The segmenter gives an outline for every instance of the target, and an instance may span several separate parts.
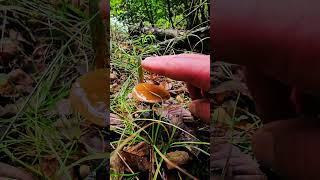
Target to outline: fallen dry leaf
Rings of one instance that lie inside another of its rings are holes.
[[[10,38],[2,38],[0,41],[0,42],[2,49],[0,51],[6,53],[10,54],[14,54],[17,53],[20,48],[21,45],[20,44],[18,40]]]
[[[71,179],[75,179],[77,177],[73,168],[69,169],[68,172],[60,172],[62,174],[59,174],[60,165],[57,159],[54,157],[50,155],[42,158],[42,163],[40,164],[41,172],[47,177],[51,179],[67,180],[69,179],[68,176],[72,177],[71,178]]]
[[[149,154],[149,148],[148,144],[144,141],[141,142],[133,146],[125,147],[124,150],[125,151],[136,155],[141,157],[146,156]]]
[[[48,157],[44,157],[41,164],[40,163],[41,172],[44,173],[45,176],[50,177],[54,177],[56,173],[59,168],[59,163],[57,159],[53,157],[49,156]]]
[[[107,152],[107,140],[102,137],[101,137],[99,132],[97,131],[99,130],[94,130],[92,129],[80,137],[80,142],[85,145],[87,152]]]
[[[20,93],[29,93],[31,92],[33,88],[32,86],[34,82],[32,78],[30,76],[20,69],[14,69],[16,70],[12,70],[8,75],[6,82],[1,85],[0,86],[0,95],[3,96],[16,96]]]
[[[173,84],[169,82],[163,81],[164,82],[160,82],[159,86],[160,86],[166,90],[170,91],[172,89],[173,85]]]
[[[126,147],[121,151],[119,153],[121,157],[120,158],[118,154],[114,154],[111,156],[113,156],[110,161],[110,165],[113,171],[117,173],[122,173],[126,171],[129,172],[133,171],[138,172],[136,171],[142,172],[146,171],[150,169],[150,162],[148,159],[149,151],[149,147],[147,143],[143,141],[133,146],[128,146]],[[125,164],[125,162],[130,168],[130,170]]]
[[[150,169],[150,162],[147,157],[142,157],[135,154],[124,151],[121,151],[120,153],[121,155],[132,170],[136,172],[137,171],[142,172],[146,171]]]
[[[14,178],[12,179],[23,180],[33,180],[34,178],[28,173],[21,169],[10,165],[5,163],[0,162],[0,179],[4,178],[5,179]]]
[[[184,94],[188,92],[188,90],[186,86],[187,85],[183,85],[183,86],[176,88],[173,89],[169,91],[170,93],[179,94]]]
[[[121,119],[118,115],[111,113],[110,114],[110,126],[112,126],[120,128],[124,127],[123,123]]]
[[[165,118],[170,119],[171,119],[176,116],[177,117],[181,117],[184,122],[190,122],[194,121],[194,119],[191,113],[191,112],[184,108],[180,105],[166,105],[168,106],[163,106],[160,108],[158,108],[154,109],[157,114],[158,115]]]
[[[114,71],[113,70],[111,74],[110,72],[110,80],[112,81],[116,79],[117,79],[117,73]]]
[[[212,118],[213,116],[213,121],[217,123],[221,123],[225,125],[229,125],[230,124],[232,119],[230,115],[228,114],[224,108],[220,107],[219,107],[215,109]]]
[[[18,109],[17,105],[13,104],[8,104],[3,107],[0,105],[0,117],[9,115],[11,116],[15,115],[18,111]]]
[[[226,97],[231,96],[231,93],[228,91],[224,91],[226,92],[217,93],[215,98],[217,106],[218,105],[224,104],[222,103],[224,102]]]
[[[190,158],[189,154],[187,152],[183,151],[173,151],[175,152],[170,152],[166,154],[167,158],[173,163],[178,166],[181,165],[186,164]],[[172,169],[176,168],[166,163],[167,168],[170,170],[171,169]]]
[[[150,163],[147,157],[148,157],[150,148],[146,142],[143,141],[133,146],[129,146],[124,148],[122,152],[121,150],[121,154],[125,160],[132,170],[136,171],[140,171],[142,172],[148,170],[150,167]]]
[[[176,138],[180,141],[194,142],[198,142],[199,140],[193,136],[191,136],[195,133],[184,123],[187,122],[194,122],[193,115],[192,117],[191,112],[185,109],[180,105],[170,105],[154,109],[157,115],[161,116],[174,125],[184,130],[185,131],[179,130],[176,134]],[[200,151],[196,148],[198,145],[194,144],[193,146],[189,146],[189,145],[185,146],[189,151],[197,157],[199,155]],[[169,129],[172,129],[172,126],[168,126]]]
[[[72,110],[71,106],[70,101],[69,99],[61,99],[63,100],[59,100],[56,104],[55,107],[55,111],[61,116],[67,116],[71,114],[72,114]]]
[[[116,153],[114,153],[110,158],[110,170],[111,170],[115,173],[119,174],[123,174],[125,169],[125,166],[122,160],[118,154]],[[116,177],[118,178],[114,178],[117,179],[121,179],[121,177]]]
[[[240,179],[246,177],[247,179],[258,180],[266,180],[267,178],[263,172],[259,169],[259,164],[251,158],[251,156],[244,153],[240,151],[240,149],[233,145],[229,144],[225,143],[227,144],[216,144],[215,147],[211,153],[210,162],[211,176],[216,175],[221,175],[222,170],[223,168],[227,168],[226,174],[226,178]],[[216,173],[221,173],[219,174]]]
[[[176,100],[180,103],[184,103],[185,102],[184,97],[184,95],[182,94],[180,94],[176,96]]]
[[[77,118],[67,119],[67,118],[63,116],[55,122],[53,123],[53,127],[54,127],[66,138],[70,140],[74,139],[78,139],[80,136],[82,132],[81,128],[80,127],[80,122]]]
[[[250,93],[247,87],[244,83],[239,80],[230,80],[228,81],[222,82],[220,85],[212,89],[211,92],[213,94],[221,93],[227,91],[235,92],[239,92],[245,95]]]
[[[80,176],[83,178],[87,177],[90,173],[91,172],[90,167],[91,166],[85,165],[81,165],[79,169]]]

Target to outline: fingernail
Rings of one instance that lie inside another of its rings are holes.
[[[144,59],[141,63],[141,64],[143,67],[150,66],[151,63],[152,65],[153,60],[152,62],[152,57],[148,57]]]

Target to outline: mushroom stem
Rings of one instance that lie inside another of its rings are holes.
[[[94,17],[90,23],[90,27],[92,40],[92,46],[95,52],[95,68],[97,69],[104,68],[108,68],[109,64],[108,59],[108,49],[109,49],[108,45],[107,40],[109,41],[106,30],[105,25],[108,26],[108,22],[104,23],[104,21],[103,17],[107,17],[106,11],[104,11],[105,7],[104,8],[105,3],[102,2],[106,0],[90,0],[89,3],[89,11],[90,17]],[[107,21],[107,18],[104,19]]]

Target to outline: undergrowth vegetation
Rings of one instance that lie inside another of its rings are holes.
[[[68,98],[70,88],[75,79],[85,72],[92,70],[94,66],[89,24],[92,19],[85,11],[89,2],[85,1],[79,6],[69,2],[42,0],[13,0],[0,2],[1,46],[0,59],[2,79],[0,90],[1,113],[0,122],[0,162],[10,165],[6,170],[8,177],[28,179],[28,174],[41,179],[72,179],[89,176],[98,179],[107,175],[106,170],[107,154],[100,146],[104,147],[105,130],[94,126],[90,126],[76,113],[72,112]],[[14,167],[20,167],[26,170],[24,174],[15,173],[19,170]],[[8,109],[9,105],[12,109]]]
[[[194,35],[191,30],[168,41],[164,40],[159,40],[157,35],[152,33],[146,33],[132,34],[130,29],[126,23],[117,19],[117,14],[112,12],[114,18],[111,22],[111,67],[110,74],[111,82],[110,86],[111,138],[111,145],[112,149],[111,160],[111,175],[113,179],[165,179],[169,178],[178,179],[195,179],[193,178],[205,179],[209,177],[209,159],[210,155],[209,150],[209,126],[204,124],[198,119],[193,117],[188,110],[187,105],[191,102],[185,83],[147,72],[143,72],[143,77],[145,82],[161,85],[170,91],[172,96],[169,100],[154,104],[136,101],[132,96],[132,90],[135,85],[139,83],[139,74],[141,63],[146,57],[186,53],[190,53],[194,51],[195,44],[190,44],[183,47],[176,45],[180,42]],[[204,38],[199,38],[196,45],[201,53],[201,46],[205,46],[202,40]],[[178,165],[170,164],[171,161],[177,164],[177,159],[185,159],[183,163]],[[183,122],[185,118],[194,119],[189,122]],[[169,154],[175,154],[178,158],[170,158]],[[172,115],[178,115],[176,122]]]

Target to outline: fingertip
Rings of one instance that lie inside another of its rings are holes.
[[[169,78],[181,81],[185,81],[206,91],[210,90],[210,59],[208,55],[190,54],[183,54],[179,55],[158,56],[145,58],[142,62],[142,67],[146,70],[160,75],[169,77]]]

